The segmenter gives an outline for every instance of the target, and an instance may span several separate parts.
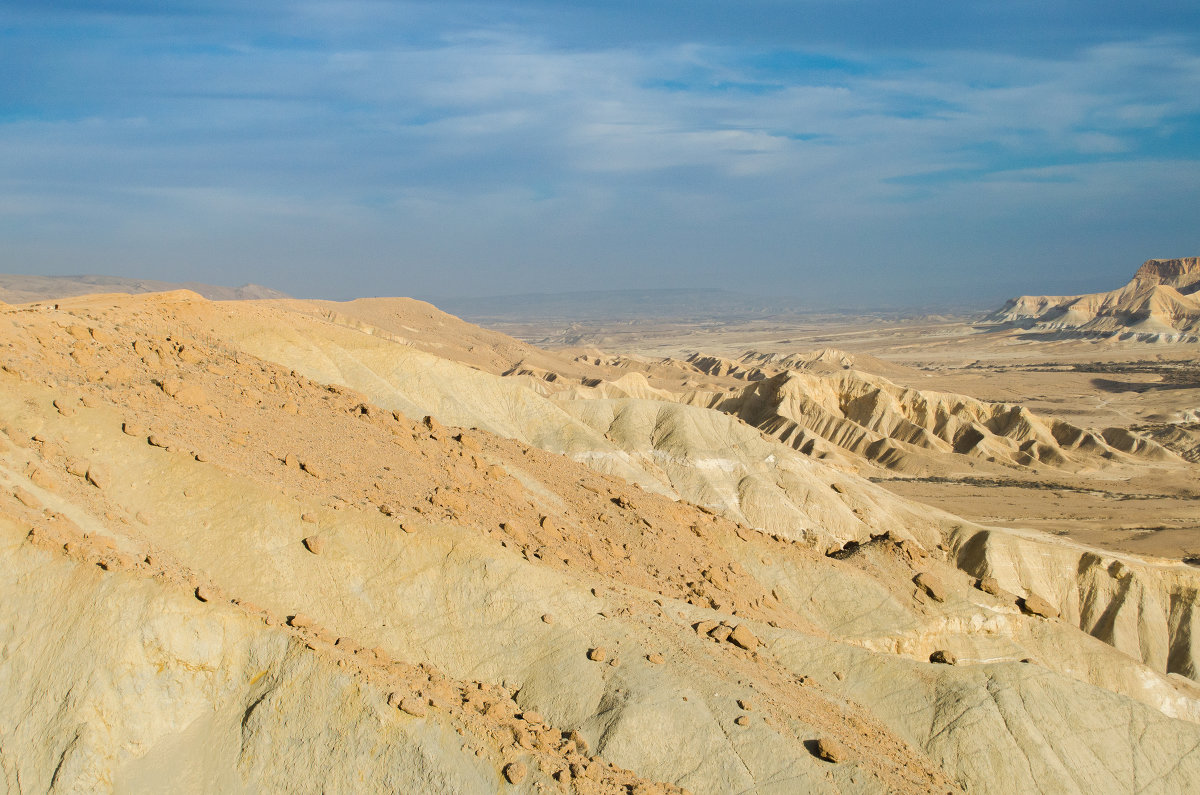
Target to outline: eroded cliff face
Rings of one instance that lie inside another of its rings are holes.
[[[1061,792],[1188,791],[1200,786],[1200,702],[1191,632],[1198,579],[1190,570],[1099,553],[1031,534],[977,526],[898,498],[853,474],[802,455],[724,412],[655,398],[555,401],[525,385],[314,314],[275,304],[214,304],[188,294],[104,298],[4,308],[0,316],[0,763],[7,791],[328,791],[849,792]]]
[[[1074,296],[1019,296],[988,317],[988,322],[1026,328],[1035,332],[1085,336],[1130,338],[1148,342],[1196,341],[1200,326],[1200,300],[1195,296],[1200,289],[1200,258],[1189,257],[1173,259],[1145,261],[1127,285],[1115,291]]]

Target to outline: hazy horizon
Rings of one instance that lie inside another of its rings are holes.
[[[179,282],[258,283],[299,296],[408,295],[439,300],[613,289],[719,288],[840,307],[990,305],[1022,293],[1075,294],[1118,288],[1143,260],[1200,254],[1194,209],[1200,201],[1200,13],[1192,3],[912,4],[702,0],[680,7],[663,3],[440,2],[237,3],[201,0],[165,9],[155,2],[6,2],[0,65],[8,78],[0,87],[0,271],[49,275],[91,273]]]

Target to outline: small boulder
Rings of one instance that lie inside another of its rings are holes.
[[[400,710],[414,717],[422,718],[427,715],[427,706],[425,701],[415,696],[410,696],[402,699],[399,705]]]
[[[526,765],[519,761],[515,761],[506,765],[503,770],[504,775],[508,782],[514,784],[518,784],[525,779],[528,772]]]
[[[311,553],[315,555],[321,555],[327,543],[321,535],[313,535],[303,539],[303,543],[306,549]]]
[[[827,761],[835,763],[841,762],[845,760],[849,757],[849,749],[842,743],[832,738],[822,737],[816,741],[815,748],[815,752],[818,757]]]
[[[734,628],[722,623],[717,626],[708,633],[710,637],[720,642],[728,640]]]
[[[1019,600],[1021,609],[1027,613],[1049,619],[1055,618],[1059,616],[1059,611],[1042,598],[1034,594],[1031,594],[1023,599]]]
[[[646,656],[647,661],[655,665],[659,665],[664,664],[665,660],[662,654],[658,653],[652,653]]]
[[[303,629],[307,628],[310,629],[315,626],[315,622],[313,618],[303,613],[298,613],[288,618],[288,624],[293,627]]]
[[[589,650],[587,655],[589,660],[599,662],[603,662],[607,657],[607,650],[603,647],[596,647]]]
[[[957,664],[957,657],[952,651],[946,650],[936,650],[930,655],[929,659],[931,663],[935,663],[953,665]]]
[[[727,640],[745,650],[752,651],[758,647],[759,643],[758,639],[745,624],[739,624],[729,635]]]
[[[111,484],[111,477],[106,468],[101,465],[95,464],[88,467],[86,473],[86,479],[91,484],[102,491],[108,488]]]
[[[920,572],[913,578],[913,582],[920,588],[931,598],[938,602],[944,602],[948,594],[948,590],[940,578],[936,575],[929,572]]]
[[[146,437],[148,433],[147,429],[143,426],[136,423],[126,422],[122,424],[122,429],[125,434],[136,437]]]
[[[737,717],[734,722],[739,726],[745,726],[749,725],[750,721],[749,717],[745,715],[740,715],[742,716]]]
[[[979,579],[977,583],[977,589],[994,596],[1001,596],[1003,591],[998,581],[994,577],[986,576]]]

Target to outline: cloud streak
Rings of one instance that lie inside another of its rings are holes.
[[[647,37],[622,44],[580,34],[575,17],[551,24],[556,13],[537,3],[508,4],[513,24],[488,19],[493,5],[341,4],[308,3],[296,15],[267,3],[249,17],[230,5],[196,4],[189,19],[155,15],[156,4],[26,6],[0,42],[0,70],[17,77],[0,90],[0,232],[7,242],[6,271],[116,270],[148,276],[237,280],[240,274],[299,292],[451,294],[466,288],[476,292],[722,283],[738,272],[745,287],[836,301],[852,295],[868,279],[877,296],[955,298],[967,289],[938,277],[966,266],[989,292],[1007,291],[1056,263],[1082,282],[1117,278],[1146,256],[1187,254],[1200,240],[1172,208],[1196,200],[1200,126],[1200,55],[1193,40],[1175,33],[1078,43],[1053,56],[1004,47],[870,48],[854,42],[783,47],[773,36],[695,31],[694,38]]]

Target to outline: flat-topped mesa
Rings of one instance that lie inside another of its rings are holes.
[[[1068,296],[1046,296],[1026,295],[1012,299],[984,321],[1036,332],[1098,338],[1113,337],[1148,342],[1196,342],[1200,337],[1200,257],[1146,260],[1126,286],[1107,292]]]
[[[1175,287],[1181,294],[1189,294],[1200,289],[1200,257],[1186,257],[1171,259],[1149,259],[1139,268],[1134,277],[1135,280],[1163,284]]]

